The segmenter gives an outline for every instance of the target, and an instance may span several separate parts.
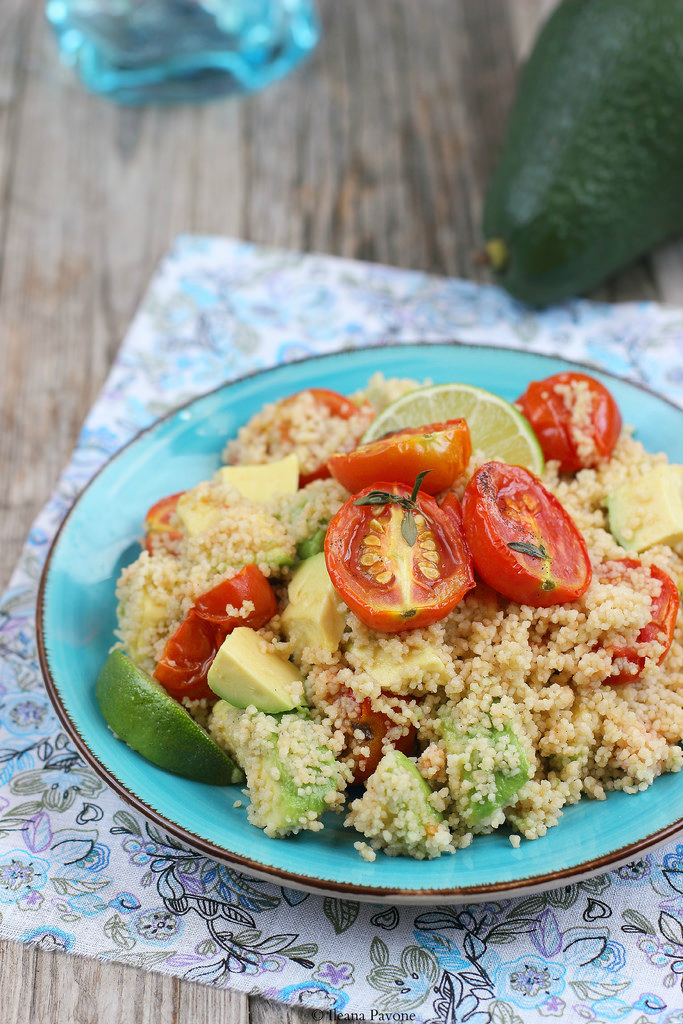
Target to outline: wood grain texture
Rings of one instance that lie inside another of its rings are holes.
[[[283,83],[249,99],[173,109],[122,110],[86,94],[59,64],[43,18],[41,0],[2,0],[0,7],[0,481],[0,587],[6,583],[31,520],[45,500],[67,458],[153,270],[177,232],[189,231],[235,235],[266,244],[326,252],[483,280],[470,255],[482,244],[478,227],[484,186],[500,145],[520,58],[529,51],[539,23],[557,0],[371,0],[321,0],[324,39],[311,62]],[[2,1024],[263,1024],[311,1022],[312,1014],[118,965],[56,954],[6,941],[0,943],[0,998]],[[666,246],[599,291],[603,299],[658,298],[683,304],[683,242]]]

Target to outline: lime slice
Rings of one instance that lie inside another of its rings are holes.
[[[103,716],[115,734],[148,760],[161,767],[190,779],[216,785],[226,785],[242,781],[244,777],[242,772],[187,711],[152,678],[133,664],[121,651],[115,650],[110,654],[99,675],[96,684],[96,694]]]
[[[392,431],[463,417],[468,422],[474,452],[479,450],[488,458],[495,458],[513,465],[521,465],[536,473],[542,473],[544,466],[544,458],[539,444],[529,423],[514,406],[498,396],[476,386],[458,383],[449,383],[420,388],[406,393],[380,412],[362,438],[362,443],[373,441]]]

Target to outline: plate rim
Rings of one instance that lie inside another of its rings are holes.
[[[53,556],[75,509],[97,479],[129,448],[150,432],[196,403],[244,381],[285,371],[289,366],[371,351],[404,351],[409,348],[432,347],[465,348],[478,352],[497,352],[516,353],[551,362],[562,362],[589,373],[597,373],[646,393],[683,414],[681,406],[642,382],[620,376],[593,364],[569,359],[561,355],[508,346],[466,342],[455,338],[442,341],[383,343],[338,349],[260,368],[228,380],[173,407],[138,431],[103,462],[78,493],[62,519],[50,544],[41,573],[37,597],[35,623],[38,660],[47,692],[59,720],[85,762],[130,806],[182,842],[214,860],[235,866],[257,878],[321,895],[354,896],[360,900],[415,904],[431,904],[447,899],[451,902],[482,901],[495,897],[516,896],[544,891],[597,875],[604,869],[613,870],[662,845],[683,832],[683,816],[662,828],[608,853],[565,869],[526,876],[512,880],[456,887],[410,889],[392,886],[376,886],[315,877],[265,864],[224,848],[180,825],[146,803],[96,757],[64,705],[50,665],[45,626],[46,595]]]

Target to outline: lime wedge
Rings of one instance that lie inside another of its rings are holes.
[[[539,444],[529,423],[513,405],[496,395],[476,386],[458,383],[449,383],[420,388],[406,393],[380,412],[362,438],[362,443],[373,441],[392,431],[463,417],[468,422],[474,452],[479,450],[488,458],[494,458],[515,465],[520,465],[536,473],[542,473],[544,466],[544,458]]]
[[[180,703],[170,696],[156,681],[134,665],[121,651],[115,650],[110,654],[99,675],[96,684],[96,696],[105,720],[117,736],[148,760],[161,767],[190,779],[216,785],[226,785],[242,781],[244,777],[242,772],[208,734],[189,714]]]

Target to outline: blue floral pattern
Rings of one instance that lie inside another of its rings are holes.
[[[343,260],[268,250],[234,240],[181,236],[159,269],[97,402],[86,421],[70,465],[31,531],[18,568],[0,605],[0,935],[44,947],[97,956],[329,1012],[395,1014],[430,1024],[534,1024],[550,1021],[619,1021],[625,1024],[683,1024],[683,845],[674,845],[608,874],[544,894],[474,905],[436,908],[383,906],[320,897],[262,882],[200,856],[128,810],[84,763],[61,730],[44,691],[37,663],[33,619],[38,578],[52,537],[77,493],[104,461],[139,430],[168,409],[226,380],[278,362],[360,345],[453,339],[561,355],[641,381],[683,405],[683,312],[646,303],[609,306],[577,301],[538,314],[520,306],[497,288]]]

